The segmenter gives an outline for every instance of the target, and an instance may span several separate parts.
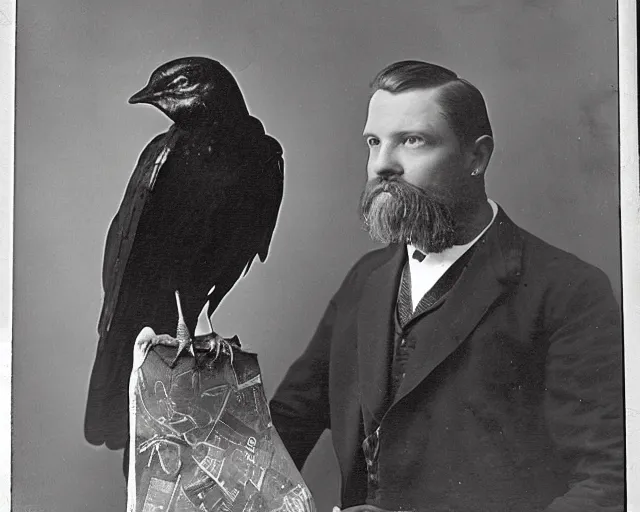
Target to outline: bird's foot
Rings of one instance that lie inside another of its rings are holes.
[[[214,360],[218,358],[221,352],[224,354],[225,353],[229,356],[232,364],[233,364],[233,347],[230,341],[216,334],[214,339],[210,340],[210,345],[209,352],[215,351],[216,352]]]
[[[178,348],[176,355],[170,366],[174,368],[182,353],[186,349],[194,358],[195,356],[192,340],[188,339],[189,340],[175,340],[177,344],[171,346],[177,346]]]
[[[178,340],[166,334],[156,335],[154,331],[149,327],[145,327],[141,332],[136,340],[137,347],[142,353],[146,354],[148,350],[157,345],[176,347],[178,346]]]
[[[156,335],[150,328],[149,331],[144,332],[144,335],[139,336],[137,341],[139,349],[145,354],[152,348],[156,346],[161,346],[174,347],[178,349],[177,353],[170,366],[175,367],[180,356],[185,349],[193,356],[194,354],[193,346],[190,339],[179,340],[167,334]]]
[[[169,335],[165,334],[160,334],[162,335],[157,335],[153,337],[150,341],[150,347],[158,346],[159,345],[173,347],[179,347],[179,340]]]

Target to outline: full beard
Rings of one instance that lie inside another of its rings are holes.
[[[361,197],[360,212],[366,229],[373,240],[382,243],[409,243],[426,253],[439,253],[455,244],[456,228],[452,203],[450,199],[420,188],[398,179],[391,180],[378,178],[367,182]]]

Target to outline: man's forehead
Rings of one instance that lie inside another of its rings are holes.
[[[381,128],[391,129],[395,127],[400,128],[404,125],[425,125],[436,126],[442,123],[446,125],[439,102],[440,91],[434,87],[429,89],[416,89],[395,93],[384,90],[377,90],[372,96],[369,103],[368,116],[365,131]]]

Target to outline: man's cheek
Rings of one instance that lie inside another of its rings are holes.
[[[367,170],[367,176],[369,181],[370,181],[378,177],[373,165],[373,162],[371,157],[369,157],[366,168]]]

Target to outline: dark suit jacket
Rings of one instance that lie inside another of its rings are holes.
[[[392,510],[413,509],[434,512],[578,512],[623,510],[624,493],[623,407],[620,311],[605,273],[573,256],[549,245],[514,225],[501,208],[492,226],[481,239],[465,271],[436,310],[419,320],[411,332],[417,342],[398,394],[392,402],[387,395],[391,357],[392,321],[401,270],[406,259],[404,246],[392,246],[367,254],[354,266],[331,301],[316,332],[305,352],[292,366],[271,402],[272,420],[299,468],[324,429],[330,428],[341,472],[343,508],[366,501],[367,477],[362,451],[363,419],[381,415],[378,506]]]

